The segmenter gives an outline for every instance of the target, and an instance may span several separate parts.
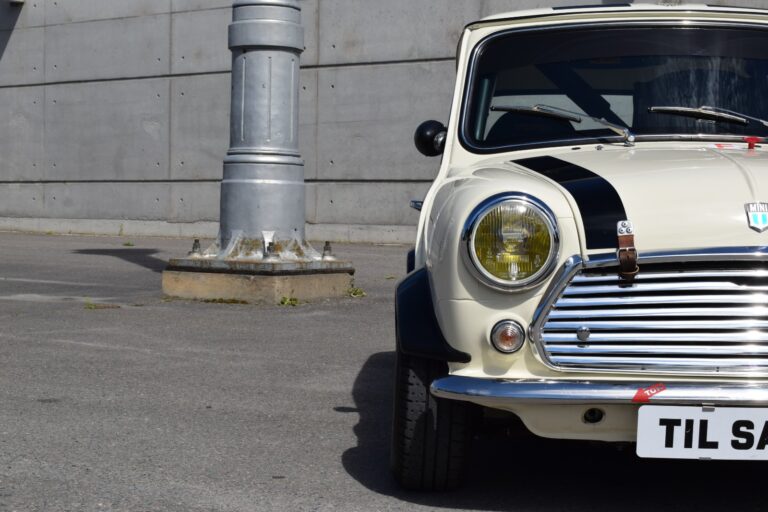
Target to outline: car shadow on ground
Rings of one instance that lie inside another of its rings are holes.
[[[621,451],[613,444],[545,440],[533,436],[511,437],[498,428],[483,428],[475,444],[466,483],[460,490],[442,493],[423,493],[404,491],[395,484],[389,473],[389,435],[392,413],[392,382],[395,359],[395,352],[383,352],[372,355],[363,366],[354,383],[353,396],[360,420],[354,429],[358,446],[348,449],[342,456],[342,462],[347,472],[362,485],[375,492],[415,504],[451,509],[564,511],[569,510],[611,511],[684,510],[699,511],[746,510],[766,510],[763,479],[767,463],[751,462],[667,461],[640,459],[635,456],[632,445]]]
[[[148,269],[154,272],[162,272],[167,266],[168,262],[153,255],[160,251],[156,249],[129,248],[125,249],[84,249],[73,251],[75,254],[109,256],[118,258],[130,263],[135,264]]]

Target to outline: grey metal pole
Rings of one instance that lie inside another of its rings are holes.
[[[305,193],[303,161],[298,150],[299,57],[304,47],[304,31],[301,24],[299,0],[235,0],[233,6],[233,22],[229,27],[229,47],[232,52],[232,83],[230,148],[224,162],[223,179],[221,187],[220,222],[221,250],[230,252],[222,257],[235,257],[236,245],[261,246],[264,256],[268,256],[267,245],[273,242],[276,257],[293,247],[295,252],[306,253],[305,230]]]
[[[345,296],[350,288],[354,271],[351,262],[335,258],[327,241],[321,255],[305,241],[305,191],[303,162],[298,149],[299,57],[304,47],[299,0],[234,0],[233,21],[229,28],[229,46],[232,52],[232,83],[230,147],[224,161],[223,179],[221,184],[220,233],[218,242],[202,252],[198,240],[186,258],[172,258],[163,274],[163,291],[170,296],[201,299],[233,298],[248,301],[281,301],[286,298],[307,299]]]

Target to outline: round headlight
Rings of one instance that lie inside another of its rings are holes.
[[[534,285],[547,276],[556,262],[559,242],[554,215],[542,204],[529,196],[507,194],[493,197],[479,206],[471,215],[465,234],[468,256],[483,281],[492,286],[508,289]]]

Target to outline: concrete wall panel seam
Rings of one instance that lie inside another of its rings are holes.
[[[0,89],[62,85],[99,83],[142,80],[166,78],[176,78],[231,74],[230,70],[213,70],[209,71],[187,72],[179,72],[145,75],[140,75],[110,78],[108,77],[88,79],[58,80],[46,80],[35,82],[15,83],[3,85],[0,78]],[[301,66],[301,70],[319,70],[364,67],[388,66],[408,64],[454,62],[456,59],[405,60],[381,62],[317,65]]]
[[[73,80],[51,81],[46,81],[31,83],[24,83],[9,85],[0,85],[0,89],[47,86],[103,83],[128,81],[178,78],[204,76],[217,75],[230,75],[230,71],[208,71],[210,72],[182,73],[170,74],[170,73],[151,75],[139,75],[127,77]]]

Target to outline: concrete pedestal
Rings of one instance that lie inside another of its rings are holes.
[[[216,300],[237,300],[252,303],[278,303],[285,298],[306,301],[347,296],[352,285],[354,270],[349,262],[340,261],[280,262],[273,263],[260,261],[254,262],[239,260],[219,260],[200,258],[172,259],[162,276],[163,291],[167,296],[191,299]]]

